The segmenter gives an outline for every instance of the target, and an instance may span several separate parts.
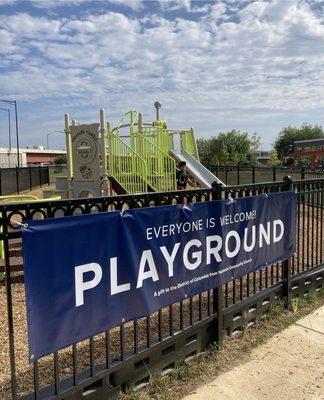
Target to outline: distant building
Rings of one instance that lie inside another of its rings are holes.
[[[270,151],[260,151],[258,154],[258,162],[259,162],[261,166],[267,166],[269,161],[269,159]]]
[[[65,150],[56,150],[46,149],[42,146],[35,146],[32,148],[19,148],[19,155],[20,165],[24,167],[31,165],[47,165],[54,164],[57,157],[67,154]],[[11,151],[7,148],[0,148],[0,167],[4,168],[9,167],[15,167],[17,164],[17,149],[12,147]]]
[[[319,139],[314,139],[294,141],[294,146],[292,154],[291,152],[291,156],[293,159],[293,166],[311,165],[312,168],[319,168],[324,166],[324,138],[317,138]]]

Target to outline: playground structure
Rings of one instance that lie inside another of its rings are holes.
[[[126,112],[116,127],[112,127],[110,123],[105,121],[105,113],[103,109],[100,110],[100,124],[78,124],[74,119],[70,125],[70,116],[65,113],[65,126],[67,157],[67,177],[57,177],[56,190],[44,190],[44,196],[59,195],[63,198],[94,197],[116,194],[134,194],[138,193],[171,191],[176,190],[176,170],[178,161],[185,161],[189,173],[195,180],[197,187],[206,188],[211,187],[213,182],[223,183],[200,163],[196,142],[194,130],[191,128],[187,130],[179,129],[168,129],[165,121],[160,119],[160,103],[155,102],[156,120],[152,123],[144,122],[142,113],[133,110]]]

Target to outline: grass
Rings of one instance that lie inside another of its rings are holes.
[[[177,400],[190,393],[201,385],[209,382],[222,373],[249,359],[251,353],[254,348],[264,343],[270,338],[279,332],[293,324],[299,319],[315,310],[324,304],[324,287],[320,291],[310,291],[304,298],[296,297],[292,299],[291,306],[291,311],[286,310],[283,302],[279,302],[271,309],[266,318],[256,325],[244,331],[240,337],[229,337],[225,338],[222,349],[219,350],[217,344],[210,345],[206,350],[190,360],[180,365],[167,375],[158,377],[152,376],[149,385],[144,389],[135,392],[131,391],[121,396],[121,400]]]

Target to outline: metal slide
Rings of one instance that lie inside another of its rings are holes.
[[[223,182],[214,175],[195,158],[191,155],[185,151],[182,151],[182,153],[171,152],[174,157],[177,161],[185,161],[187,166],[188,172],[195,178],[202,188],[210,188],[213,182],[217,181],[217,182],[222,184],[222,186],[227,186]]]

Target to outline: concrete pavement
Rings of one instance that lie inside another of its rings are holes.
[[[213,381],[201,387],[190,395],[185,397],[184,400],[275,400],[324,400],[324,306],[300,320],[252,351],[251,358],[246,362],[219,376]]]

